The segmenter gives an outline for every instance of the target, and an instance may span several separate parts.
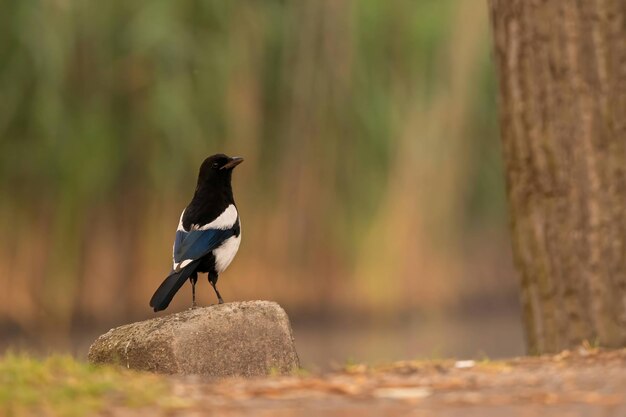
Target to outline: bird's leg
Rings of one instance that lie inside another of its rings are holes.
[[[223,304],[224,302],[224,301],[221,296],[219,292],[216,287],[216,284],[212,282],[211,284],[215,291],[218,298],[218,304]]]
[[[216,287],[217,279],[218,281],[218,276],[216,275],[209,274],[209,281],[215,292],[218,298],[218,304],[223,304],[224,302],[219,292]]]
[[[192,304],[191,308],[195,308],[196,307],[195,296],[195,285],[198,279],[197,274],[193,274],[190,278],[190,280],[192,287]]]

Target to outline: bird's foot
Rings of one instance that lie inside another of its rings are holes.
[[[192,303],[192,304],[190,308],[191,309],[189,310],[194,309],[198,307],[195,301],[193,302]]]
[[[218,304],[224,304],[224,302],[222,298],[220,297],[218,300]]]

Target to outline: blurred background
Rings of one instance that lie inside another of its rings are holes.
[[[219,152],[246,158],[234,175],[234,192],[242,216],[243,242],[236,260],[220,278],[219,287],[226,301],[264,299],[277,300],[290,314],[303,365],[322,368],[348,360],[379,361],[439,356],[506,356],[524,353],[515,278],[511,259],[498,135],[494,70],[491,62],[488,18],[485,2],[450,0],[322,0],[282,1],[161,0],[88,2],[72,0],[8,1],[0,15],[0,248],[0,349],[67,350],[83,358],[92,339],[113,326],[154,316],[147,301],[170,269],[172,241],[180,213],[193,195],[198,167],[206,156]],[[166,313],[190,307],[190,287],[183,287]],[[202,305],[216,302],[214,293],[203,277],[198,288]]]

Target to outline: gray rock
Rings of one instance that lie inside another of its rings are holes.
[[[298,368],[299,364],[288,316],[277,303],[265,301],[244,301],[191,309],[182,312],[122,326],[111,330],[97,339],[89,349],[88,359],[91,363],[104,364],[119,364],[128,368],[170,374],[197,374],[215,376],[259,376],[274,372],[287,373]]]

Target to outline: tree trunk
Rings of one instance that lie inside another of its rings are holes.
[[[521,295],[528,350],[532,354],[558,351],[586,341],[609,347],[626,346],[626,0],[550,1],[490,0],[496,60],[500,84],[500,118],[514,256],[521,278]]]

